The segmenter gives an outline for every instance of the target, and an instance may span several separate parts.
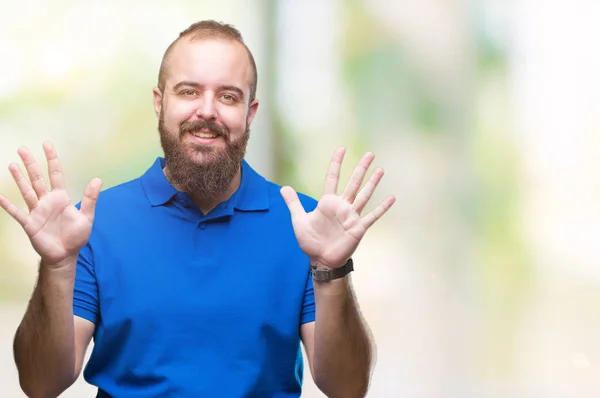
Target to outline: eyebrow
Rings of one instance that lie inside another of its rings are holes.
[[[195,82],[187,81],[182,81],[178,83],[173,87],[173,91],[177,91],[179,88],[184,87],[190,87],[199,89],[203,86]],[[219,90],[233,91],[240,96],[241,100],[242,99],[244,98],[244,94],[243,90],[236,86],[230,85],[222,85],[218,86]]]

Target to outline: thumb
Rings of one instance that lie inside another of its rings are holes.
[[[294,218],[302,214],[306,213],[302,205],[296,192],[291,186],[286,186],[281,188],[280,192],[291,214],[292,218]]]
[[[95,208],[96,204],[102,185],[102,180],[95,178],[90,181],[90,182],[86,188],[84,194],[81,204],[81,212],[87,217],[90,222],[93,222],[95,213]]]

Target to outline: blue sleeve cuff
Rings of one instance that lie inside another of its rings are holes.
[[[75,299],[74,302],[73,307],[73,311],[74,315],[87,320],[95,324],[97,319],[96,313],[92,310],[88,309],[84,307],[83,303]]]
[[[90,321],[96,323],[99,311],[98,294],[98,290],[93,260],[93,255],[89,242],[80,252],[76,271],[76,275],[73,298],[73,311],[74,315],[81,317]]]
[[[301,320],[301,324],[303,324],[315,321],[315,310],[314,290],[313,285],[312,278],[309,273],[307,280],[304,298],[303,302]]]

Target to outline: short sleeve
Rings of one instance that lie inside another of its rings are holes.
[[[81,249],[76,269],[76,276],[73,300],[73,311],[75,315],[88,320],[94,323],[97,321],[99,309],[98,306],[98,287],[92,257],[92,250],[89,242]]]
[[[302,309],[301,324],[303,324],[315,321],[315,306],[314,291],[312,277],[309,272],[307,276],[307,279]],[[300,199],[306,212],[312,212],[318,206],[318,201],[311,197],[307,196],[303,194],[299,194]]]
[[[309,274],[307,280],[306,287],[303,301],[301,321],[301,325],[307,323],[315,321],[315,307],[314,292],[312,278]]]

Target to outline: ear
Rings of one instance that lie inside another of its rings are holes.
[[[254,99],[252,103],[249,106],[247,120],[247,124],[250,126],[258,109],[259,103],[258,99]]]
[[[154,87],[156,88],[153,88],[153,100],[155,112],[157,117],[159,117],[162,107],[162,93],[158,87]]]

